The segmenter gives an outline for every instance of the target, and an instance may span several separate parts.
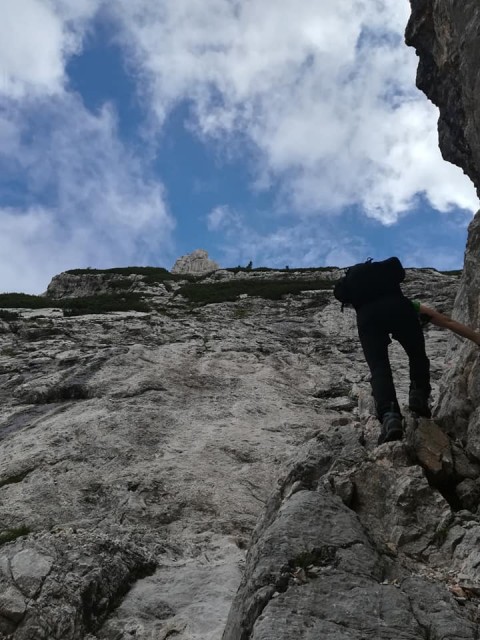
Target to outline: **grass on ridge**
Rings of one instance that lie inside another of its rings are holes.
[[[196,276],[182,274],[182,275],[170,273],[167,269],[160,267],[132,267],[122,267],[106,269],[75,269],[66,271],[67,274],[76,275],[120,275],[126,277],[133,275],[139,275],[144,277],[144,283],[151,284],[160,283],[166,280],[171,280],[176,281],[187,280],[196,281]],[[116,286],[123,286],[121,285],[113,285]]]
[[[192,302],[199,304],[207,304],[234,301],[242,294],[276,300],[287,294],[298,294],[302,291],[311,290],[331,290],[336,281],[319,279],[302,282],[287,280],[234,280],[203,284],[187,284],[180,288],[177,293],[182,295]]]
[[[250,268],[238,266],[239,267],[226,268],[225,271],[236,273],[243,272],[247,273],[258,272],[278,272],[287,274],[292,273],[307,273],[327,271],[332,271],[339,270],[339,267],[298,267],[280,268],[262,267]]]
[[[10,293],[0,294],[0,309],[16,308],[31,309],[54,308],[62,309],[65,316],[69,316],[102,313],[114,311],[137,311],[146,312],[150,311],[149,305],[144,301],[139,293],[129,293],[124,292],[116,294],[102,294],[95,296],[73,298],[55,299],[44,296],[37,296],[20,293]]]
[[[28,527],[23,526],[13,529],[3,530],[5,531],[0,531],[0,546],[13,541],[20,537],[28,535],[32,531]]]

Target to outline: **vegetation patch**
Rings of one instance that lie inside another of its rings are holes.
[[[0,319],[8,322],[9,321],[13,321],[18,319],[19,318],[19,314],[15,312],[11,312],[6,310],[0,309]]]
[[[433,267],[420,267],[408,266],[410,267],[405,267],[406,269],[411,270],[427,272],[434,271],[443,275],[458,276],[462,275],[462,271],[461,269],[455,270],[439,270]]]
[[[25,394],[24,398],[27,402],[31,402],[35,404],[48,404],[74,400],[84,400],[89,398],[89,390],[84,384],[73,382],[65,385],[52,387],[44,392],[30,393]]]
[[[17,351],[14,348],[10,347],[5,347],[0,350],[0,354],[1,356],[10,357],[14,357],[17,355]],[[0,485],[1,487],[1,482]]]
[[[109,288],[116,290],[125,290],[130,289],[133,285],[134,287],[134,283],[128,279],[118,280],[116,280],[112,279],[108,284]]]
[[[326,546],[319,549],[315,549],[301,553],[289,562],[290,567],[299,567],[305,569],[309,568],[311,566],[324,566],[330,564],[334,561],[336,554],[336,548],[333,546]]]
[[[444,526],[437,529],[434,535],[433,541],[437,546],[441,547],[445,542],[448,536],[448,535],[450,528],[449,526]]]
[[[246,267],[236,266],[238,267],[226,268],[225,271],[232,273],[240,273],[247,272],[245,273],[260,272],[268,272],[283,271],[282,269],[278,269],[266,267],[259,267],[255,268],[251,267]]]
[[[0,546],[13,541],[20,537],[28,535],[32,531],[27,527],[22,525],[22,527],[0,531]]]
[[[330,296],[320,295],[316,295],[318,296],[313,296],[308,300],[304,304],[304,309],[315,309],[322,310],[328,305],[331,300]],[[336,281],[331,284],[335,285]]]
[[[244,307],[239,307],[235,309],[233,314],[234,318],[241,319],[249,317],[252,313],[252,308],[249,306],[242,306]]]
[[[314,273],[317,271],[338,271],[340,267],[286,267],[283,269],[276,269],[273,267],[254,267],[239,267],[229,267],[223,271],[228,271],[231,273],[270,273],[274,272],[281,273]]]
[[[242,294],[247,294],[248,296],[261,297],[266,299],[277,300],[288,294],[297,295],[306,290],[326,290],[333,289],[335,281],[317,278],[309,281],[301,282],[284,279],[285,280],[239,280],[202,284],[188,284],[181,287],[177,292],[192,302],[198,304],[207,304],[234,301]]]
[[[148,312],[151,310],[149,305],[143,300],[140,294],[136,293],[124,293],[120,294],[105,294],[80,298],[72,298],[64,299],[60,301],[64,316],[67,317],[90,314],[101,314],[116,311],[133,311]]]
[[[445,271],[440,271],[440,273],[444,275],[457,276],[461,276],[462,274],[462,270],[449,270]]]
[[[2,480],[0,480],[0,488],[7,485],[20,483],[24,480],[31,471],[32,470],[29,470],[22,472],[13,476],[10,476]]]
[[[23,308],[28,309],[51,308],[59,308],[63,310],[64,316],[70,316],[90,314],[98,314],[115,311],[133,311],[150,312],[150,307],[143,299],[140,293],[130,293],[122,291],[117,293],[75,298],[54,299],[44,296],[39,296],[17,293],[0,294],[0,308]]]
[[[188,280],[195,281],[197,277],[183,274],[172,274],[167,269],[159,267],[135,267],[124,267],[105,269],[76,269],[65,272],[72,275],[101,275],[103,274],[112,276],[117,275],[127,277],[131,275],[139,275],[144,277],[144,282],[148,284],[162,283],[166,280],[176,280],[174,281]],[[115,286],[121,286],[115,284],[111,283]]]
[[[6,293],[0,294],[0,308],[14,308],[37,309],[52,307],[59,307],[58,301],[42,296],[38,296],[21,293],[11,292],[13,293]]]

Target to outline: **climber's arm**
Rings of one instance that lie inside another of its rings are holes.
[[[440,327],[446,328],[461,336],[473,341],[475,343],[480,346],[480,333],[475,331],[459,322],[454,320],[443,314],[422,304],[420,306],[420,314],[428,315],[432,323],[433,324]]]

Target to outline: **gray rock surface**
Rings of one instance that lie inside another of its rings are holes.
[[[355,589],[373,602],[365,630],[376,630],[375,598],[394,599],[398,613],[416,588],[434,594],[424,601],[428,611],[434,599],[453,609],[456,636],[468,638],[477,581],[477,515],[471,503],[479,475],[459,444],[448,441],[448,455],[456,458],[437,473],[429,457],[416,459],[416,442],[375,449],[378,426],[370,413],[368,374],[356,335],[354,313],[341,311],[330,290],[305,291],[276,301],[247,296],[233,302],[196,306],[176,295],[173,281],[155,299],[152,313],[129,312],[65,317],[57,310],[20,311],[19,319],[5,321],[0,338],[0,610],[0,638],[15,640],[115,640],[177,637],[181,640],[220,640],[239,584],[246,598],[235,600],[230,619],[242,620],[253,611],[252,637],[282,637],[269,607],[282,606],[284,618],[307,607],[311,614],[300,629],[319,624],[312,602],[335,584],[339,598]],[[405,288],[408,294],[449,311],[458,286],[458,278],[429,270],[410,270]],[[447,333],[430,326],[427,341],[437,396],[448,340]],[[405,402],[408,385],[407,363],[400,347],[391,345],[401,402]],[[381,628],[397,630],[402,622],[413,635],[423,619],[413,603],[395,627],[390,616]],[[338,277],[338,272],[292,272],[287,277],[295,281]],[[357,638],[363,629],[353,618],[342,628]],[[225,273],[223,280],[260,278],[256,273]],[[450,586],[469,594],[460,611]],[[285,279],[286,273],[265,272],[264,280]],[[305,602],[302,595],[313,580],[317,586]],[[398,591],[397,576],[414,581]],[[259,517],[246,569],[245,554]],[[442,616],[429,618],[428,624],[446,625]],[[81,291],[87,286],[84,274],[78,276]],[[206,281],[222,283],[221,272]],[[332,614],[328,628],[335,629],[337,618]],[[132,285],[144,293],[142,278]],[[461,516],[451,511],[456,499]],[[72,280],[68,295],[77,294]]]
[[[480,194],[480,73],[480,4],[475,0],[452,2],[448,0],[411,0],[412,14],[406,32],[407,43],[415,47],[419,58],[417,84],[439,108],[440,114],[438,127],[440,147],[444,157],[462,168],[471,179]],[[480,368],[478,360],[478,347],[452,338],[447,356],[449,367],[443,380],[438,416],[444,428],[463,442],[471,456],[480,462]],[[477,213],[469,228],[463,273],[454,309],[454,317],[474,328],[480,329],[480,213]]]
[[[412,12],[406,31],[406,42],[416,49],[419,59],[417,86],[439,107],[440,115],[438,125],[440,148],[445,159],[461,167],[471,179],[480,195],[480,105],[479,94],[480,80],[478,70],[480,66],[480,7],[477,0],[463,0],[459,3],[448,0],[410,0]]]
[[[74,297],[88,297],[106,294],[118,294],[119,290],[127,292],[138,292],[161,299],[169,295],[163,283],[159,282],[152,284],[148,282],[144,276],[133,272],[129,276],[107,271],[88,273],[89,269],[80,274],[66,272],[59,274],[52,279],[44,295],[57,300]],[[178,286],[175,282],[171,286]]]
[[[223,640],[302,638],[427,638],[431,640],[479,637],[479,624],[476,540],[479,534],[478,493],[478,464],[480,460],[480,388],[479,349],[472,344],[451,337],[446,355],[447,371],[441,382],[436,421],[408,419],[405,442],[372,449],[368,401],[359,397],[359,417],[364,417],[357,443],[349,422],[336,423],[338,434],[323,433],[316,443],[310,443],[267,506],[265,515],[255,531],[244,577],[229,617]],[[480,40],[480,8],[476,0],[411,0],[412,14],[405,37],[420,55],[417,84],[440,109],[439,128],[440,147],[445,158],[460,166],[480,190],[480,103],[479,96]],[[479,279],[480,219],[478,213],[470,227],[464,270],[453,313],[460,321],[479,329]],[[345,530],[353,534],[359,522],[365,538],[355,537],[344,546]],[[344,566],[342,556],[352,549],[356,551]],[[304,517],[304,507],[308,504],[312,519]],[[343,520],[348,507],[351,522]]]
[[[19,623],[23,618],[27,607],[25,599],[21,592],[15,586],[9,586],[4,589],[0,595],[0,614],[6,621],[10,621],[13,623]]]
[[[474,576],[476,551],[472,541],[480,532],[478,516],[466,511],[455,514],[434,483],[428,483],[428,468],[422,469],[416,458],[414,420],[409,418],[406,441],[373,449],[365,432],[360,436],[351,423],[316,437],[299,456],[269,504],[265,516],[256,529],[241,587],[234,603],[224,635],[224,640],[308,638],[409,638],[414,639],[427,637],[431,639],[474,638],[478,636],[478,604],[472,594],[479,588]],[[355,489],[347,506],[337,492],[337,478],[344,478],[348,475]],[[466,557],[461,547],[467,535],[472,537],[465,543],[469,549]]]
[[[0,322],[0,640],[182,640],[383,639],[473,640],[479,637],[480,559],[480,521],[479,350],[431,326],[426,331],[437,408],[434,420],[417,420],[407,414],[405,441],[375,447],[379,426],[373,417],[367,371],[356,336],[354,313],[341,311],[329,290],[306,291],[274,301],[244,295],[234,302],[197,306],[178,295],[179,281],[151,283],[140,275],[59,274],[46,293],[57,299],[126,290],[148,295],[153,311],[66,317],[58,310],[19,310],[19,317]],[[419,84],[440,107],[440,140],[445,157],[461,165],[479,188],[478,101],[478,5],[477,1],[412,0],[412,16],[406,36],[420,54]],[[463,279],[429,270],[410,270],[405,293],[449,312],[456,294],[455,315],[464,322],[479,323],[479,217],[471,225]],[[326,280],[338,277],[338,272],[230,272],[215,267],[202,284],[226,283],[244,279],[307,281],[319,275]],[[390,351],[402,405],[408,388],[408,366],[402,350],[394,343]]]
[[[52,568],[53,558],[39,553],[31,549],[25,549],[13,556],[10,563],[12,577],[15,583],[25,596],[32,598],[37,594],[46,577]]]
[[[480,348],[471,343],[466,344],[452,338],[447,356],[451,364],[442,381],[442,398],[439,410],[439,416],[445,429],[462,440],[471,455],[480,463],[480,366],[478,355]],[[455,303],[454,316],[469,326],[480,328],[480,271],[479,267],[480,243],[480,217],[478,213],[470,225],[465,260],[465,266]]]
[[[191,253],[177,259],[172,269],[172,273],[177,274],[181,274],[202,275],[216,270],[220,268],[218,264],[213,260],[209,259],[207,251],[198,248]]]

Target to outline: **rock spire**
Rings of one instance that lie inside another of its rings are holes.
[[[177,274],[202,275],[220,269],[219,265],[208,257],[208,252],[202,249],[198,249],[177,259],[172,269],[172,273]]]

